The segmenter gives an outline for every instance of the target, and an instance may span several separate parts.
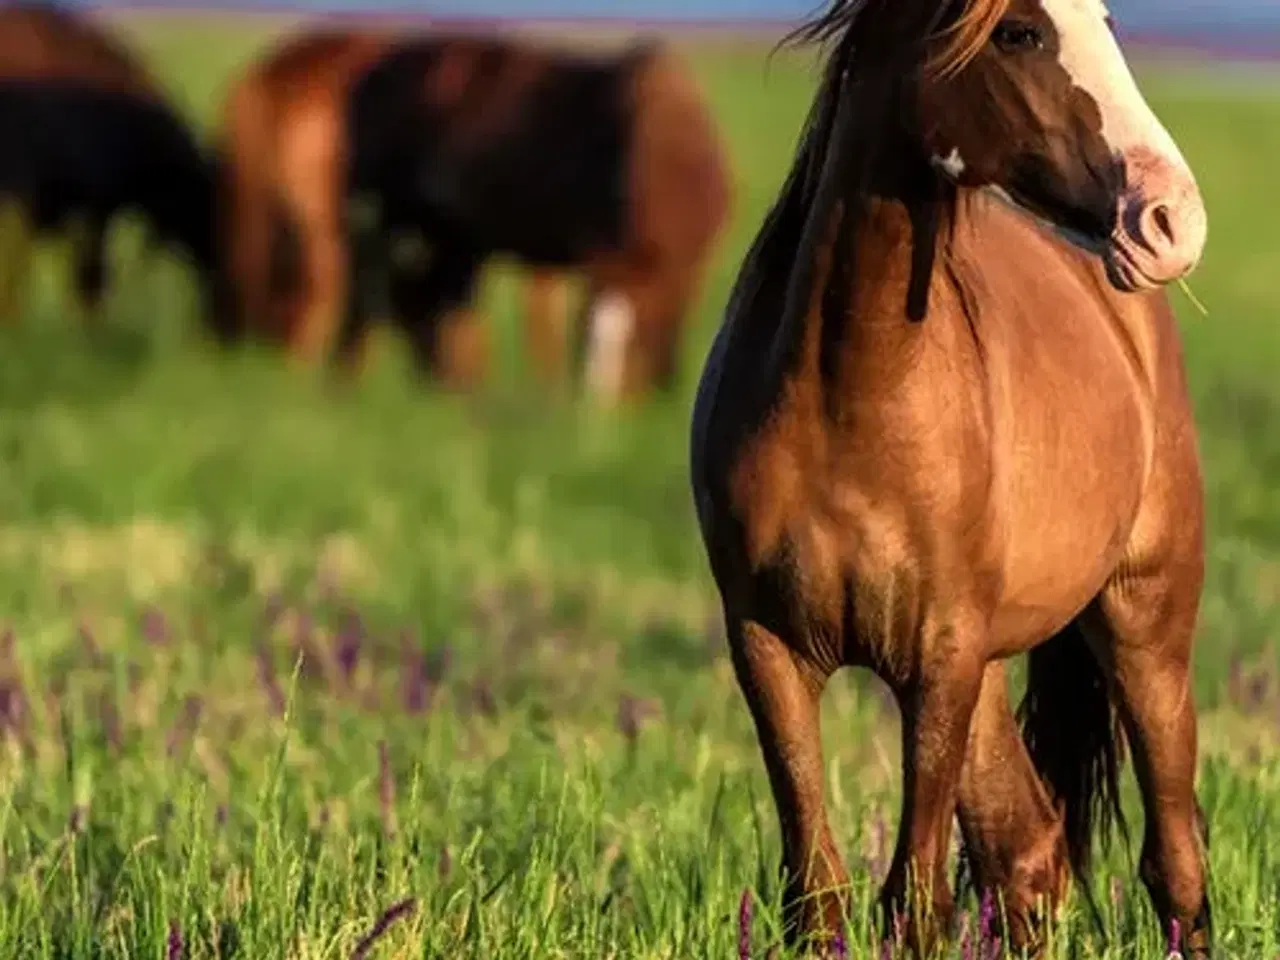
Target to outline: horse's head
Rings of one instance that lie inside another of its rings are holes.
[[[941,173],[960,184],[993,188],[1019,207],[1050,222],[1072,242],[1103,257],[1111,283],[1123,291],[1154,288],[1185,276],[1198,264],[1206,240],[1207,216],[1197,183],[1177,145],[1141,95],[1115,37],[1103,0],[975,0],[968,8],[988,7],[981,35],[971,38],[970,55],[955,69],[927,74],[920,89],[924,147]]]

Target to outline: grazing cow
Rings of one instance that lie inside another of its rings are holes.
[[[1179,928],[1182,957],[1208,957],[1212,938],[1207,882],[1208,827],[1195,795],[1197,733],[1190,663],[1204,568],[1203,486],[1178,330],[1165,287],[1195,267],[1206,241],[1207,217],[1193,172],[1133,81],[1100,0],[835,0],[802,36],[830,42],[829,62],[790,174],[744,262],[702,376],[692,422],[692,489],[740,685],[754,720],[782,826],[790,933],[835,939],[844,924],[848,879],[826,815],[818,700],[831,674],[846,665],[874,669],[894,693],[903,715],[903,792],[897,846],[881,897],[887,931],[902,917],[912,951],[929,957],[954,908],[944,869],[956,812],[977,884],[1003,898],[1014,946],[1036,953],[1044,943],[1041,908],[1060,904],[1074,874],[1087,887],[1094,828],[1119,817],[1117,717],[1131,750],[1146,816],[1139,871],[1163,929]],[[1021,735],[1008,699],[1003,660],[1030,654]]]
[[[338,346],[338,362],[353,366],[375,310],[394,299],[423,370],[446,371],[463,343],[469,379],[484,367],[484,347],[465,308],[472,302],[480,268],[494,254],[508,256],[536,269],[579,272],[587,277],[589,314],[578,339],[589,387],[604,399],[632,396],[674,380],[682,324],[732,200],[726,159],[709,109],[683,62],[659,44],[644,42],[607,55],[570,54],[496,36],[442,35],[419,36],[396,44],[363,73],[350,94],[347,191],[353,273]],[[420,230],[431,252],[427,269],[386,277],[392,234]],[[554,370],[549,346],[540,340],[533,348],[545,371]],[[555,330],[554,321],[535,314],[529,321],[533,332]]]
[[[129,207],[144,213],[153,228],[154,239],[184,252],[192,261],[206,287],[206,306],[213,309],[213,168],[147,71],[113,38],[78,15],[53,5],[17,4],[0,8],[0,200],[15,203],[38,234],[73,227],[79,231],[74,264],[75,284],[87,318],[96,317],[106,282],[105,231],[114,214]],[[0,295],[0,314],[13,316],[29,266],[30,249],[25,237],[8,236]]]

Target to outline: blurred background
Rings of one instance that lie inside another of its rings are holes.
[[[0,615],[0,718],[10,750],[0,770],[0,941],[31,945],[23,956],[153,956],[176,935],[191,956],[346,956],[384,908],[409,902],[382,946],[386,956],[729,956],[736,947],[744,886],[768,917],[777,837],[754,736],[730,671],[690,501],[687,456],[691,396],[742,254],[778,189],[811,97],[818,62],[811,50],[767,55],[788,26],[815,6],[805,0],[327,0],[265,3],[170,0],[162,3],[69,4],[128,45],[153,73],[202,144],[212,143],[229,86],[274,43],[309,25],[466,23],[584,43],[656,31],[688,62],[728,148],[735,203],[681,337],[675,390],[614,411],[544,388],[533,374],[519,316],[524,271],[501,261],[486,268],[478,301],[495,343],[494,370],[481,389],[462,395],[416,382],[399,339],[385,330],[359,383],[338,391],[324,372],[261,346],[220,354],[199,337],[191,269],[176,257],[142,257],[145,224],[127,215],[110,228],[111,279],[99,322],[87,328],[67,307],[68,249],[57,237],[40,244],[18,321],[0,327]],[[1280,4],[1272,0],[1112,0],[1139,81],[1199,176],[1210,215],[1209,251],[1189,284],[1208,316],[1173,288],[1201,433],[1211,530],[1195,689],[1202,712],[1202,795],[1214,826],[1218,912],[1234,956],[1275,956],[1280,949],[1280,875],[1274,831],[1280,824],[1280,193]],[[870,900],[893,843],[898,719],[872,680],[840,682],[826,707],[833,820]],[[1122,853],[1097,883],[1129,957],[1163,957],[1162,942]],[[75,869],[49,865],[62,842]]]

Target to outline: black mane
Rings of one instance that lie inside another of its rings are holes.
[[[851,237],[875,188],[871,178],[895,143],[891,133],[913,125],[914,98],[927,66],[928,45],[955,23],[960,5],[946,0],[833,0],[826,10],[787,33],[778,47],[829,46],[822,76],[801,133],[793,163],[780,192],[748,252],[730,298],[731,304],[764,296],[773,301],[767,311],[787,326],[803,316],[810,301],[814,251],[829,225],[832,211],[841,203],[842,213],[830,286],[838,301],[847,297],[852,267]],[[912,211],[917,230],[917,259],[906,313],[915,321],[924,317],[938,218],[937,197],[925,196],[920,218]],[[924,177],[929,186],[937,178]]]

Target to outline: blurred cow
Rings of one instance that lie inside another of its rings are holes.
[[[134,208],[147,218],[156,240],[185,254],[202,275],[208,308],[213,305],[213,167],[149,73],[121,43],[80,15],[49,4],[21,3],[0,7],[0,202],[14,204],[38,235],[73,227],[79,232],[74,261],[75,285],[87,318],[96,315],[106,283],[105,231],[113,215]],[[0,256],[0,313],[13,317],[29,270],[30,244],[21,230],[5,232],[6,249]]]

